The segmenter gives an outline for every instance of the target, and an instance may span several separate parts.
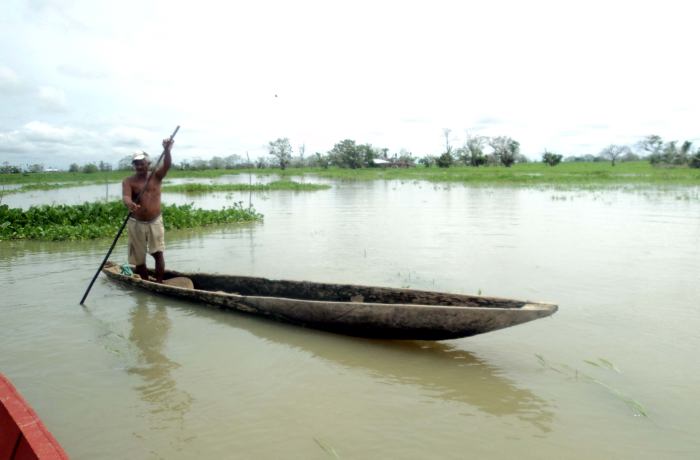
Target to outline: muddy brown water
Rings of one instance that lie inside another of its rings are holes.
[[[77,304],[110,241],[62,243],[0,242],[1,329],[0,368],[27,398],[72,458],[363,458],[635,458],[699,458],[700,372],[696,353],[700,345],[700,206],[697,189],[582,191],[468,187],[420,182],[333,182],[329,191],[253,194],[253,205],[266,216],[263,223],[168,233],[166,261],[177,270],[243,274],[276,278],[393,286],[548,301],[561,306],[553,317],[471,338],[440,342],[396,342],[358,339],[309,330],[132,291],[99,278],[83,309]],[[6,196],[4,202],[16,207],[48,202],[78,202],[105,197],[104,185]],[[166,193],[165,201],[215,207],[250,199],[247,193],[195,197]],[[114,260],[126,260],[125,242],[118,243]]]

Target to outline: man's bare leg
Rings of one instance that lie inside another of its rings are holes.
[[[151,254],[155,260],[155,274],[156,280],[159,284],[163,282],[165,267],[164,256],[162,251],[159,251]]]
[[[134,269],[134,272],[140,276],[143,280],[148,280],[148,273],[147,268],[145,264],[141,265],[136,265]]]

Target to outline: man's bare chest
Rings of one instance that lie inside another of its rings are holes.
[[[131,186],[132,194],[135,197],[139,195],[151,195],[160,191],[160,183],[154,179],[151,179],[147,185],[145,180],[135,180],[131,182]]]

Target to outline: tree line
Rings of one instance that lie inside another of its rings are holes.
[[[309,167],[326,168],[333,167],[354,169],[373,167],[413,167],[417,166],[447,168],[455,166],[479,167],[484,166],[501,166],[510,167],[517,163],[527,163],[531,161],[520,152],[520,143],[509,136],[480,136],[467,134],[462,143],[456,146],[451,142],[451,129],[443,129],[444,147],[440,154],[429,154],[419,157],[404,149],[390,155],[388,148],[377,148],[368,143],[358,144],[355,140],[347,139],[340,141],[325,153],[316,152],[307,156],[305,145],[298,146],[296,155],[288,137],[279,138],[266,144],[268,155],[254,159],[235,154],[224,157],[215,156],[208,160],[203,159],[183,160],[173,166],[178,169],[187,170],[269,168]],[[545,149],[539,161],[552,166],[565,162],[590,162],[609,161],[614,167],[618,162],[646,160],[655,166],[667,166],[700,168],[700,148],[693,149],[692,142],[666,141],[657,135],[649,135],[633,145],[612,144],[604,148],[597,155],[565,156]],[[109,171],[113,169],[109,162],[80,164],[74,163],[69,166],[69,172],[93,173],[99,171]],[[0,167],[0,173],[44,172],[44,167],[40,164],[27,165],[23,168],[4,162]],[[127,171],[132,169],[131,156],[127,155],[118,161],[117,169]]]
[[[390,156],[386,148],[376,148],[368,144],[358,144],[353,140],[346,139],[338,143],[326,154],[316,153],[312,156],[305,157],[303,144],[299,149],[299,156],[294,157],[291,144],[288,138],[280,138],[268,144],[268,152],[271,158],[269,163],[262,160],[258,167],[274,166],[283,169],[292,166],[356,168],[371,167],[387,165],[405,167],[417,166],[448,168],[452,166],[501,166],[510,167],[517,163],[527,163],[531,161],[520,152],[520,143],[509,136],[476,136],[467,134],[462,144],[454,147],[450,139],[451,130],[443,129],[444,151],[438,155],[425,155],[417,159],[411,152],[403,150]],[[542,152],[540,161],[554,167],[562,162],[591,162],[610,161],[613,167],[620,161],[633,161],[648,160],[653,166],[685,166],[693,168],[700,168],[700,148],[692,149],[692,142],[664,141],[659,135],[648,135],[634,145],[623,145],[611,144],[602,149],[598,155],[566,156],[546,149]]]

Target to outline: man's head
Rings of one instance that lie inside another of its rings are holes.
[[[146,152],[142,151],[140,152],[136,152],[132,154],[132,165],[137,172],[147,172],[150,162],[149,156]]]

